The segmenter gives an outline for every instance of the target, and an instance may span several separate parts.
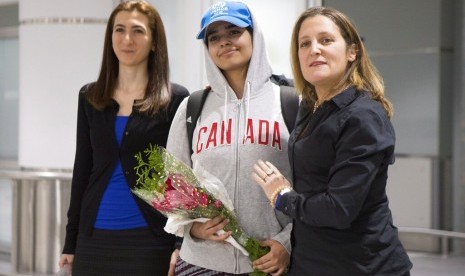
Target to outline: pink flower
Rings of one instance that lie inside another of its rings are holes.
[[[174,208],[168,201],[164,200],[159,200],[155,198],[151,201],[153,208],[161,212],[170,212],[174,210]]]
[[[217,208],[219,208],[223,205],[221,201],[220,200],[216,200],[214,203],[214,206]]]
[[[199,206],[208,206],[208,196],[204,193],[200,192],[200,194],[197,189],[185,181],[183,176],[179,174],[174,174],[169,176],[165,182],[166,186],[164,196],[162,200],[156,199],[156,198],[152,200],[152,206],[158,210],[167,212],[179,210],[190,210],[195,208]]]
[[[199,201],[200,205],[205,206],[207,206],[209,201],[208,200],[208,196],[204,193],[200,193],[200,199]]]
[[[173,188],[183,195],[187,198],[189,198],[197,203],[197,205],[206,206],[208,206],[209,201],[208,196],[205,192],[202,191],[202,188],[199,192],[199,188],[193,186],[187,183],[183,175],[179,174],[173,174],[168,177],[168,179],[172,180],[171,184]]]
[[[188,210],[192,209],[198,206],[198,202],[195,201],[195,199],[191,198],[180,192],[175,190],[172,190],[165,193],[165,199],[170,202],[170,205],[177,208]]]
[[[174,189],[171,183],[172,183],[171,178],[167,178],[166,182],[165,180],[166,188],[165,190],[172,190]]]

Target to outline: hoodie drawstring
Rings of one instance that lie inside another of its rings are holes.
[[[226,83],[224,86],[224,95],[225,93],[224,102],[224,107],[223,120],[224,128],[222,128],[222,136],[223,134],[225,138],[228,130],[226,129],[228,124],[227,125],[228,111],[228,86]]]
[[[246,88],[244,97],[245,99],[245,109],[244,134],[244,138],[247,137],[247,128],[249,113],[250,95],[250,81],[247,81],[246,84]]]

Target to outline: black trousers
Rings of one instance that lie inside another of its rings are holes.
[[[174,250],[172,246],[161,245],[147,228],[137,228],[139,229],[121,230],[101,230],[95,229],[91,237],[80,235],[78,237],[72,272],[73,276],[100,276],[104,275],[139,276],[167,276],[171,254]]]

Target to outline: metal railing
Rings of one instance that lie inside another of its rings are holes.
[[[0,178],[12,180],[12,181],[17,180],[71,180],[72,176],[72,172],[61,172],[39,171],[32,171],[10,170],[6,170],[0,169]]]
[[[465,233],[452,231],[433,229],[426,228],[410,227],[398,227],[399,233],[417,234],[433,236],[440,238],[441,249],[440,250],[441,255],[443,258],[447,258],[449,251],[449,239],[465,239]]]
[[[72,172],[37,171],[13,170],[0,169],[0,179],[5,179],[11,182],[13,195],[12,200],[12,239],[10,256],[11,260],[11,275],[53,275],[58,268],[58,260],[61,250],[66,219],[66,210],[69,204],[69,196],[72,176]]]

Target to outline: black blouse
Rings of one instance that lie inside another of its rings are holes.
[[[410,269],[411,264],[407,255],[398,238],[397,228],[393,224],[386,193],[388,166],[394,162],[395,131],[381,104],[371,99],[367,93],[350,88],[344,91],[318,108],[313,115],[308,109],[301,109],[296,128],[289,141],[289,156],[293,173],[294,190],[283,195],[280,199],[279,209],[292,218],[294,222],[291,240],[293,247],[290,275],[402,275]]]

